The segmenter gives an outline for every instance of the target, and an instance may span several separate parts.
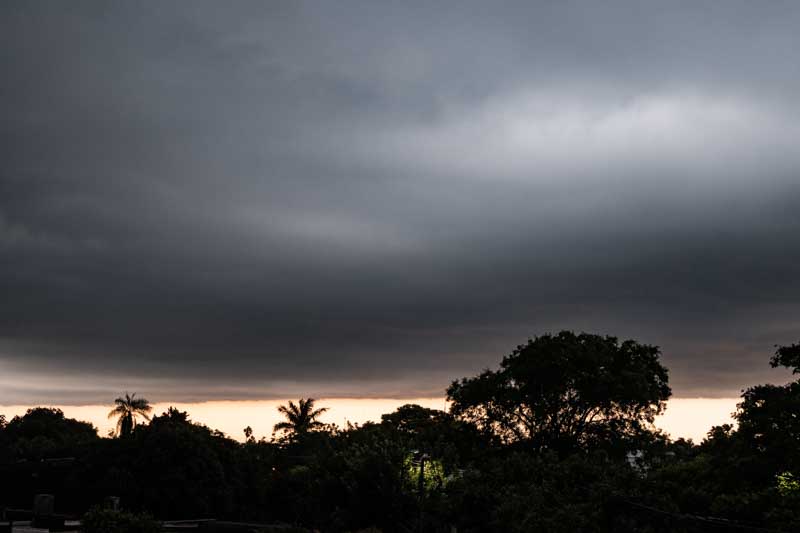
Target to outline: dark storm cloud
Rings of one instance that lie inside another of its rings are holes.
[[[782,379],[765,365],[773,344],[798,340],[800,219],[798,68],[800,9],[788,4],[539,3],[416,5],[269,3],[127,5],[13,2],[1,7],[0,166],[0,402],[100,400],[124,387],[164,399],[293,395],[439,395],[447,381],[490,365],[529,335],[562,328],[604,332],[661,345],[677,396],[727,396],[758,380]]]

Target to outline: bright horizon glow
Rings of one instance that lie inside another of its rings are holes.
[[[244,440],[244,428],[250,425],[256,438],[271,438],[273,425],[283,419],[276,408],[290,400],[241,400],[194,402],[159,402],[153,404],[153,414],[161,414],[171,406],[188,413],[191,420],[221,431],[240,442]],[[656,425],[675,439],[682,437],[700,443],[712,426],[733,422],[731,416],[740,398],[677,398],[668,401],[666,413],[656,419]],[[381,415],[392,412],[402,405],[412,403],[435,409],[446,409],[445,398],[376,399],[323,398],[317,400],[316,406],[330,408],[320,420],[343,427],[348,423],[362,424],[368,421],[380,421]],[[67,417],[90,422],[97,428],[100,436],[106,436],[116,423],[106,417],[112,405],[51,405],[62,410]],[[32,405],[0,405],[0,412],[9,420],[14,416],[23,415]]]

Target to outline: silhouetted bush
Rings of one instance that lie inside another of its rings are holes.
[[[153,519],[150,515],[105,509],[97,507],[90,510],[84,514],[82,521],[82,531],[85,533],[156,533],[161,531],[161,527],[159,523]]]

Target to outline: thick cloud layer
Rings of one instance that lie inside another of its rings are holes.
[[[0,403],[102,400],[123,388],[147,392],[152,399],[268,397],[286,395],[406,396],[440,394],[448,381],[491,365],[529,335],[565,328],[613,334],[661,345],[677,396],[725,396],[758,381],[783,379],[765,364],[774,344],[799,340],[800,299],[800,66],[800,6],[792,3],[505,3],[265,3],[63,3],[5,2],[0,19]]]

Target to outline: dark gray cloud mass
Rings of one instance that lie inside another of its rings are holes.
[[[392,396],[439,394],[450,380],[492,365],[527,336],[563,328],[608,333],[661,345],[677,396],[725,396],[755,382],[782,378],[765,364],[774,344],[800,339],[800,61],[800,5],[789,2],[673,2],[345,3],[337,2],[135,3],[11,1],[0,9],[0,403],[103,400],[122,388],[144,391],[154,400],[262,397],[290,394]]]

